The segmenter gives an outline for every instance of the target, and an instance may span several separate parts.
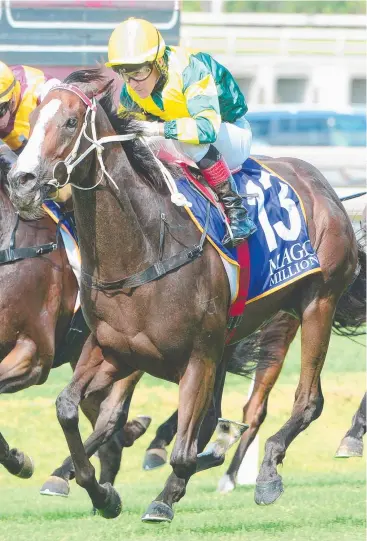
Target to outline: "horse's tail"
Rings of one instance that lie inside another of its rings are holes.
[[[257,370],[264,370],[270,366],[282,363],[289,346],[295,335],[299,326],[299,321],[291,315],[284,312],[279,312],[268,322],[252,334],[227,350],[228,359],[227,371],[242,376],[249,376]]]
[[[366,312],[366,252],[360,243],[358,246],[358,264],[355,278],[353,282],[345,292],[340,299],[337,306],[333,324],[333,329],[336,334],[349,337],[353,337],[365,334]]]
[[[260,335],[262,329],[259,329],[251,335],[234,346],[230,346],[230,356],[227,367],[227,371],[237,375],[249,377],[256,371],[259,363],[264,362],[262,355]]]

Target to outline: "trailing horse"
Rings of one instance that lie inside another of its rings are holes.
[[[16,155],[3,146],[0,158],[0,303],[0,393],[13,393],[33,385],[39,385],[45,382],[52,367],[69,362],[74,369],[89,333],[80,310],[74,316],[74,310],[78,292],[78,284],[68,260],[63,242],[59,238],[58,229],[54,221],[47,214],[39,220],[27,221],[20,219],[10,201],[6,189],[6,177],[10,163],[16,161]],[[119,469],[122,447],[130,444],[144,432],[149,424],[149,418],[137,418],[126,425],[123,431],[100,450],[101,470],[101,481],[113,483]],[[16,449],[10,449],[5,437],[0,433],[0,463],[11,473],[22,478],[29,478],[33,473],[33,463],[28,455]],[[83,412],[94,426],[104,394],[87,399],[81,405]],[[45,493],[60,493],[57,488],[60,483],[57,478],[54,483],[45,488]],[[70,467],[64,474],[67,479],[73,474]],[[62,495],[66,494],[64,485]]]
[[[91,345],[102,349],[104,361],[97,366],[84,356],[78,363],[72,381],[57,398],[57,412],[74,462],[76,481],[86,489],[95,507],[106,517],[117,516],[122,507],[116,490],[97,482],[89,457],[97,446],[124,424],[134,387],[144,372],[179,384],[178,426],[176,440],[170,462],[173,470],[163,490],[150,505],[143,517],[144,521],[170,521],[173,517],[173,504],[184,496],[189,479],[201,466],[204,448],[215,428],[225,373],[223,359],[231,291],[221,258],[211,243],[207,242],[184,208],[172,205],[170,191],[163,178],[161,165],[156,162],[145,143],[133,134],[139,134],[139,123],[130,118],[119,120],[115,114],[91,99],[111,86],[96,70],[75,72],[67,78],[64,85],[53,88],[31,117],[32,131],[28,144],[9,175],[12,199],[22,216],[34,216],[49,191],[70,181],[82,259],[81,300],[86,321],[92,332]],[[290,185],[302,200],[312,248],[319,266],[303,278],[249,303],[236,330],[235,342],[247,337],[280,310],[293,313],[301,321],[302,369],[291,416],[284,426],[266,442],[265,455],[257,481],[255,499],[260,504],[273,503],[284,490],[277,468],[293,439],[321,414],[323,406],[320,377],[328,346],[337,301],[354,279],[358,260],[358,248],[350,221],[340,201],[321,173],[309,164],[296,159],[282,158],[265,161],[262,167],[283,179],[282,198]],[[78,425],[78,405],[84,397],[103,390],[109,393],[103,404],[93,433],[83,446]],[[285,223],[274,228],[285,235]],[[271,224],[267,232],[276,240]],[[286,209],[291,203],[283,199]]]

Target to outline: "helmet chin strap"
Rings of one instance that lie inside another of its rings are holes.
[[[157,60],[156,62],[155,60],[154,65],[157,69],[159,73],[159,76],[153,90],[153,92],[157,92],[162,91],[162,90],[166,84],[168,79],[168,69],[163,59],[162,58],[163,64],[164,65],[160,65]]]

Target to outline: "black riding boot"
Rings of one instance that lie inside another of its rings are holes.
[[[242,242],[257,230],[254,223],[248,216],[247,210],[242,206],[242,199],[238,193],[236,185],[228,166],[219,152],[213,145],[210,145],[208,152],[197,164],[207,182],[217,195],[219,199],[223,204],[227,215],[230,221],[230,226],[232,233],[232,237],[228,231],[223,240],[223,245],[229,248],[233,248]]]
[[[223,204],[227,215],[230,221],[230,226],[232,233],[232,238],[228,231],[223,239],[223,245],[229,248],[232,248],[237,246],[257,230],[256,226],[252,220],[248,215],[247,209],[244,208],[241,196],[238,194],[234,179],[231,174],[227,181],[216,186],[214,190]]]

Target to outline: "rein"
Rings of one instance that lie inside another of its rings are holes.
[[[16,233],[19,223],[19,213],[16,214],[17,218],[16,222],[11,238],[9,248],[0,251],[0,265],[13,262],[20,260],[32,258],[50,253],[54,251],[58,248],[59,244],[59,240],[61,220],[57,225],[56,234],[56,238],[55,242],[51,242],[43,245],[20,248],[15,248],[15,241]]]
[[[52,90],[66,90],[71,92],[78,96],[87,107],[83,125],[80,131],[73,148],[65,160],[56,163],[53,170],[53,178],[47,183],[58,190],[69,184],[77,189],[86,191],[94,189],[102,182],[104,175],[108,178],[118,193],[120,189],[107,171],[104,164],[102,155],[104,148],[103,143],[120,142],[135,139],[137,134],[129,134],[108,136],[98,139],[96,131],[95,122],[97,107],[95,97],[91,101],[83,91],[76,86],[67,84],[61,84],[52,88]],[[96,150],[98,159],[101,169],[101,175],[96,184],[90,187],[82,187],[70,182],[70,176],[74,168],[93,150]],[[176,184],[171,174],[158,159],[148,145],[147,145],[162,174],[171,194],[171,201],[177,206],[192,206],[183,194],[178,191]],[[92,144],[77,158],[79,148],[83,136]],[[56,178],[57,169],[66,171],[66,180],[62,185]],[[90,121],[92,133],[92,139],[85,133],[88,126],[89,113],[91,116]]]

